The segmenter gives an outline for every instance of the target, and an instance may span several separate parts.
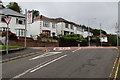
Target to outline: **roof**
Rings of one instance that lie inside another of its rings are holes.
[[[24,18],[26,17],[22,14],[12,10],[7,8],[4,8],[0,9],[0,14],[3,15],[7,15],[16,17],[20,17]]]
[[[49,18],[42,15],[36,17],[35,16],[34,21],[39,20],[43,20],[52,22],[56,22],[55,21],[53,18]]]
[[[56,22],[63,22],[71,24],[78,26],[81,26],[73,22],[66,20],[62,18],[56,18],[56,20],[55,18]]]
[[[62,18],[49,18],[42,15],[39,16],[34,18],[35,22],[37,20],[44,20],[52,22],[54,22],[58,23],[59,22],[63,22],[71,24],[78,26],[81,26],[73,22],[71,22]]]
[[[102,34],[97,37],[108,37],[106,35]]]

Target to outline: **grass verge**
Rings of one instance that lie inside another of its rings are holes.
[[[25,47],[17,46],[8,46],[9,51],[11,49],[23,48]],[[0,50],[5,50],[6,49],[6,45],[0,45]]]

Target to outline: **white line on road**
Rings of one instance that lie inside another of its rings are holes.
[[[65,56],[62,56],[51,61],[43,65],[42,65],[39,67],[29,72],[32,72],[30,73],[37,71],[37,70],[42,68],[58,60],[68,55],[63,55]]]
[[[36,57],[29,59],[30,60],[34,60],[40,58],[49,56],[54,55],[62,52],[49,52],[47,53],[46,53],[42,55],[40,55]]]
[[[81,49],[82,48],[79,48],[75,50],[71,52],[73,52],[73,53]]]
[[[32,70],[34,70],[40,66],[43,66],[43,67],[48,65],[48,63],[50,64],[51,61],[53,62],[53,60],[54,60],[55,63],[55,59],[56,61],[68,55],[63,55],[63,56],[57,58],[56,56],[54,59],[50,59],[30,69],[26,70],[26,71],[24,71],[24,72],[14,77],[12,79],[9,80],[14,80],[14,78],[19,78],[24,75],[26,74]],[[47,65],[45,65],[45,62]],[[47,62],[49,62],[47,63]],[[44,66],[43,66],[44,65]]]

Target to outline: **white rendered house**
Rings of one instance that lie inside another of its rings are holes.
[[[42,33],[43,33],[49,36],[57,36],[56,29],[56,22],[50,18],[44,17],[46,16],[40,15],[42,16],[39,16],[35,18],[34,17],[34,22],[28,27],[29,33],[29,35],[33,37],[37,36]]]
[[[98,37],[100,38],[100,42],[108,42],[108,37],[105,35],[102,34]]]
[[[82,31],[83,31],[81,27],[80,26],[80,25],[74,23],[66,20],[62,18],[57,18],[55,19],[57,23],[57,29],[56,27],[57,31],[57,35],[61,35],[72,34],[80,34],[78,35],[82,36]]]
[[[2,7],[4,5],[0,4],[0,31],[6,31],[7,29],[7,24],[5,22],[4,17],[8,17],[6,16],[11,17],[11,19],[9,25],[9,30],[13,33],[14,33],[18,36],[25,36],[25,16],[22,14],[17,12],[10,9],[9,9]]]

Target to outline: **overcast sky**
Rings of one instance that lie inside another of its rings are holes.
[[[96,1],[92,2],[93,1],[85,2],[77,2],[79,1],[73,2],[49,2],[51,1],[47,2],[48,1],[44,2],[38,2],[40,1],[32,2],[19,2],[19,0],[18,1],[19,5],[21,6],[22,10],[26,9],[30,10],[35,9],[35,10],[39,10],[42,15],[52,18],[56,18],[61,17],[67,20],[74,22],[78,24],[80,24],[88,26],[88,19],[90,22],[89,26],[93,27],[91,28],[95,28],[99,29],[100,28],[99,24],[101,23],[102,25],[102,29],[108,32],[109,33],[115,33],[115,26],[117,21],[118,23],[118,2],[100,2]],[[10,1],[6,0],[3,0],[4,4],[5,5],[9,3],[6,3],[6,1],[9,2],[11,1],[9,0]],[[15,0],[11,0],[13,1]],[[95,18],[97,19],[94,19]]]

